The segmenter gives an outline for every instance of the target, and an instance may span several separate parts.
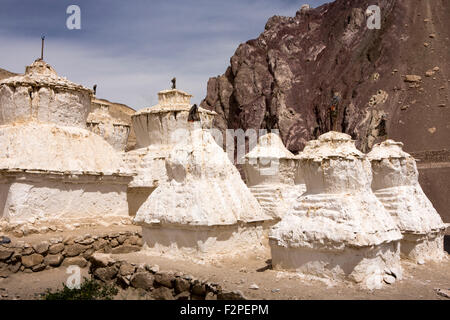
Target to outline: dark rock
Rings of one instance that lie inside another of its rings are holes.
[[[152,297],[156,300],[174,300],[174,296],[173,295],[172,290],[166,287],[161,287],[154,289],[152,292]]]
[[[91,237],[87,237],[80,241],[78,241],[79,244],[86,245],[90,245],[94,243],[96,241]]]
[[[190,293],[186,291],[184,291],[180,293],[175,296],[175,299],[178,300],[189,300],[190,296]]]
[[[13,254],[14,252],[14,250],[6,248],[0,247],[0,261],[5,261],[9,259]]]
[[[115,239],[114,239],[110,241],[110,246],[113,248],[117,247],[118,245],[119,247],[119,242]]]
[[[64,249],[64,244],[60,243],[56,244],[54,244],[49,247],[48,253],[53,255],[62,252]]]
[[[90,248],[86,250],[82,255],[82,257],[88,260],[90,257],[91,256],[95,253],[95,250],[92,248]]]
[[[98,250],[102,249],[108,245],[108,241],[102,238],[100,238],[100,239],[94,242],[93,247],[95,251],[100,251]]]
[[[80,256],[76,257],[69,257],[65,259],[62,265],[65,266],[77,265],[78,266],[81,268],[85,268],[88,264],[88,261],[84,258]]]
[[[46,267],[47,266],[43,263],[40,264],[32,267],[32,271],[35,272],[39,272],[45,269]]]
[[[104,282],[106,282],[110,281],[114,279],[118,272],[117,268],[114,266],[110,266],[108,267],[100,268],[96,269],[93,273],[96,278]]]
[[[227,291],[219,292],[217,296],[217,300],[247,300],[243,293],[238,290],[236,291],[231,291],[233,292]]]
[[[136,288],[140,288],[145,290],[149,290],[153,288],[154,280],[154,276],[147,272],[139,272],[134,275],[131,280],[131,285]]]
[[[45,255],[48,251],[49,247],[49,243],[45,241],[43,242],[42,242],[33,246],[34,249],[36,253],[43,255]]]
[[[130,285],[130,280],[127,278],[130,276],[124,276],[119,274],[118,276],[117,274],[116,280],[117,284],[124,289],[128,288]]]
[[[60,254],[52,255],[50,254],[46,256],[44,260],[44,264],[49,266],[56,267],[60,266],[62,262],[64,259],[64,257]]]
[[[9,264],[8,268],[11,273],[16,273],[20,270],[21,264],[20,262],[16,262],[15,264]]]
[[[44,257],[42,255],[38,254],[31,254],[33,255],[23,256],[22,255],[21,261],[23,265],[27,268],[31,268],[42,263],[44,261]]]
[[[8,267],[8,264],[0,262],[0,278],[4,278],[8,277],[11,273],[11,272]]]
[[[205,300],[217,300],[217,295],[212,292],[208,292],[206,296],[205,295]]]
[[[95,253],[91,256],[90,256],[89,260],[94,268],[97,267],[105,267],[112,266],[115,262],[116,261],[109,256],[111,255],[100,253]]]
[[[125,235],[120,235],[117,239],[117,240],[119,244],[123,244],[124,242],[127,238]]]
[[[132,236],[131,236],[127,239],[124,241],[125,246],[126,245],[137,245],[139,243],[139,239],[141,239],[137,236],[135,235]]]
[[[0,239],[0,245],[3,244],[9,244],[11,243],[11,239],[5,236],[1,236]]]
[[[82,253],[88,249],[89,248],[85,246],[77,243],[74,244],[66,246],[65,250],[64,252],[65,256],[72,257],[80,255]]]
[[[157,273],[155,276],[155,283],[156,283],[161,286],[163,286],[169,288],[173,288],[173,277],[171,274],[165,273]]]
[[[198,282],[197,282],[195,283],[194,283],[191,290],[194,295],[200,296],[204,297],[206,294],[206,286]]]
[[[174,283],[175,293],[179,294],[180,293],[191,290],[190,289],[190,282],[182,278],[176,278],[174,281]]]
[[[34,253],[34,249],[31,247],[25,247],[27,248],[23,248],[21,254],[21,255],[25,256],[30,255],[33,253]]]
[[[119,273],[123,276],[125,276],[133,274],[135,271],[136,267],[126,262],[125,262],[120,266]]]

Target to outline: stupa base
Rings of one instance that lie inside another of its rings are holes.
[[[439,232],[441,233],[437,233],[426,235],[421,235],[405,234],[401,242],[401,254],[402,258],[413,261],[417,263],[422,264],[428,261],[432,261],[437,262],[441,261],[448,256],[444,250],[444,232]]]
[[[288,248],[279,246],[275,240],[270,240],[271,253],[272,257],[272,265],[275,270],[281,270],[292,271],[303,274],[332,280],[343,281],[347,280],[358,283],[363,287],[369,289],[380,289],[384,283],[391,283],[402,279],[402,269],[400,263],[400,247],[398,241],[389,243],[385,243],[377,246],[356,248],[346,248],[341,251],[322,251],[305,248]]]
[[[158,225],[146,226],[142,227],[144,246],[144,250],[151,254],[156,254],[176,258],[192,260],[197,262],[225,258],[239,257],[243,254],[269,254],[268,241],[268,233],[272,223],[264,222],[256,222],[239,225],[200,227],[195,227]]]
[[[70,173],[65,174],[59,173],[25,172],[20,171],[18,172],[3,172],[0,176],[0,206],[3,210],[3,214],[0,218],[10,223],[34,223],[39,220],[65,220],[69,221],[87,219],[102,219],[106,220],[110,217],[128,217],[127,190],[127,184],[130,179],[126,177],[99,175],[78,175]]]

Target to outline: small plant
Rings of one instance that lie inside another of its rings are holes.
[[[84,278],[83,283],[81,284],[79,289],[71,289],[63,283],[63,289],[53,292],[48,289],[44,296],[44,300],[111,300],[118,293],[118,289],[111,285],[112,286],[96,281],[96,280]]]

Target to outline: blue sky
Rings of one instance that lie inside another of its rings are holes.
[[[111,1],[103,0],[1,0],[2,6],[0,13],[0,68],[20,73],[24,73],[24,67],[40,56],[40,34],[46,34],[45,60],[56,68],[59,74],[88,87],[98,84],[97,97],[127,104],[137,110],[157,103],[157,92],[170,86],[170,78],[177,76],[178,88],[193,94],[192,103],[198,103],[205,97],[208,78],[224,73],[229,64],[229,60],[240,43],[255,38],[263,31],[267,19],[274,15],[294,16],[303,3],[308,3],[314,7],[330,1],[320,0],[299,1],[287,0],[148,0]],[[70,30],[66,28],[66,9],[71,3],[81,7],[81,30]]]

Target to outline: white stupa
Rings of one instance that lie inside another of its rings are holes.
[[[279,135],[273,133],[269,133],[258,138],[258,143],[245,157],[245,163],[244,168],[247,185],[260,204],[266,212],[275,219],[281,219],[289,209],[296,197],[302,194],[306,189],[301,172],[298,168],[298,160],[290,151],[286,149]]]
[[[161,182],[167,180],[165,161],[175,144],[179,142],[187,133],[195,128],[211,128],[213,119],[216,113],[202,108],[198,108],[198,112],[201,122],[188,122],[189,111],[192,106],[190,103],[191,95],[183,91],[175,89],[165,90],[158,93],[158,97],[159,101],[157,105],[138,111],[132,117],[132,125],[136,133],[137,145],[138,149],[125,153],[125,160],[132,170],[137,173],[129,186],[128,193],[129,209],[131,215],[135,215],[137,211],[142,204]]]
[[[118,151],[125,151],[130,133],[130,125],[122,121],[111,116],[109,110],[109,105],[103,101],[93,98],[91,102],[91,106],[94,110],[88,115],[87,122],[87,126],[90,131],[101,136]]]
[[[370,163],[363,154],[356,149],[350,135],[334,132],[330,132],[308,143],[299,158],[306,182],[307,191],[296,200],[293,207],[271,231],[269,238],[272,252],[272,263],[275,269],[293,270],[309,275],[334,279],[349,279],[371,289],[381,287],[384,279],[391,282],[401,278],[400,253],[399,243],[402,236],[395,222],[370,189],[372,179]]]
[[[198,128],[191,131],[174,146],[165,162],[167,173],[167,181],[160,184],[139,209],[134,221],[143,226],[143,238],[150,251],[172,255],[181,255],[188,258],[199,259],[213,259],[219,256],[239,255],[244,252],[253,253],[267,248],[267,234],[269,217],[260,206],[242,180],[239,173],[223,150],[215,141],[209,131]]]
[[[443,239],[446,227],[439,215],[424,193],[418,181],[418,172],[414,158],[402,150],[403,144],[392,140],[388,140],[374,146],[368,156],[371,162],[373,174],[372,190],[396,222],[403,235],[401,243],[401,252],[403,256],[417,262],[430,260],[439,261],[446,256],[443,246]]]
[[[90,106],[92,91],[58,76],[53,68],[42,60],[37,60],[32,65],[27,67],[25,74],[5,79],[0,84],[0,218],[11,223],[18,223],[59,221],[90,220],[97,222],[101,219],[111,221],[116,217],[121,218],[128,217],[126,193],[127,185],[131,179],[131,173],[125,166],[120,155],[102,138],[86,129],[86,122]]]

